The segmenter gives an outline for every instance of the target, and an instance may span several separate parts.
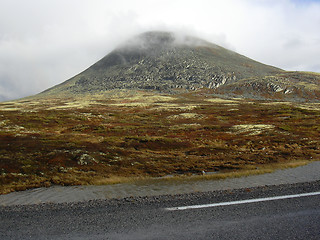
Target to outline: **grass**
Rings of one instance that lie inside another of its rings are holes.
[[[239,125],[235,125],[231,128],[234,132],[239,133],[245,133],[249,135],[258,135],[264,132],[269,131],[273,129],[274,129],[274,127],[273,125],[263,124],[241,124]]]
[[[5,194],[14,191],[21,191],[26,190],[31,188],[42,187],[49,187],[53,185],[53,184],[66,186],[71,185],[106,185],[122,183],[145,182],[153,182],[162,181],[171,182],[203,180],[218,180],[230,178],[237,178],[249,176],[254,175],[258,175],[262,174],[271,173],[277,170],[297,167],[305,165],[311,162],[310,161],[302,160],[286,163],[282,163],[268,164],[260,166],[259,168],[251,166],[248,166],[248,169],[244,169],[235,171],[228,171],[220,172],[213,174],[208,173],[201,175],[193,175],[189,176],[185,175],[177,175],[159,178],[138,176],[134,177],[107,176],[99,176],[97,177],[91,174],[91,175],[79,177],[75,177],[74,175],[62,176],[58,174],[49,181],[47,179],[39,177],[24,181],[19,180],[6,185],[0,187],[1,194]]]
[[[245,177],[253,175],[259,175],[269,173],[271,173],[277,170],[281,170],[285,169],[298,167],[303,166],[311,162],[309,161],[303,160],[286,163],[278,163],[262,165],[259,168],[251,166],[246,167],[249,169],[244,169],[236,171],[229,171],[219,172],[214,174],[206,173],[202,175],[184,176],[176,176],[165,178],[165,180],[170,181],[175,181],[184,180],[182,181],[191,180],[217,180],[231,178],[236,178]]]
[[[231,99],[237,103],[237,109],[227,101],[215,100],[209,96],[210,102],[206,95],[185,94],[172,96],[153,96],[140,92],[134,95],[116,98],[109,98],[97,96],[91,99],[54,99],[48,100],[32,99],[0,104],[0,194],[42,186],[65,185],[110,184],[114,183],[159,178],[163,180],[165,176],[172,175],[173,179],[209,179],[243,176],[247,174],[259,174],[272,171],[275,169],[303,164],[319,159],[320,153],[320,111],[317,104],[284,103],[280,104],[268,101],[250,101],[242,99]],[[215,173],[202,175],[203,171]],[[135,105],[127,105],[121,103],[135,103]]]

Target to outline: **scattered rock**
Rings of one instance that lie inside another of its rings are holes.
[[[80,165],[86,165],[94,163],[98,163],[98,161],[93,157],[87,154],[82,154],[79,158],[78,162],[76,162]]]

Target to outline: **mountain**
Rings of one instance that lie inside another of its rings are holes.
[[[314,103],[320,100],[320,74],[304,72],[288,72],[275,67],[265,65],[226,49],[197,38],[161,32],[148,32],[133,38],[123,44],[83,72],[64,82],[35,96],[18,100],[0,103],[0,194],[37,187],[47,187],[53,185],[70,185],[107,184],[134,181],[151,177],[163,177],[174,176],[183,181],[188,176],[197,180],[231,176],[237,176],[269,172],[276,167],[292,167],[320,159],[320,103]],[[278,102],[269,99],[283,100]]]
[[[278,68],[260,63],[237,53],[201,39],[195,37],[179,35],[167,32],[146,32],[131,39],[121,45],[89,68],[72,78],[43,92],[38,96],[81,95],[102,93],[109,90],[120,89],[133,90],[151,90],[169,94],[210,88],[212,93],[231,97],[237,96],[253,98],[294,98],[299,101],[305,97],[319,99],[319,89],[320,75],[309,73],[287,72]],[[313,92],[307,94],[307,90]]]

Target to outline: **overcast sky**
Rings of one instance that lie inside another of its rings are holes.
[[[18,98],[37,93],[64,81],[85,69],[107,54],[119,44],[134,35],[151,30],[159,30],[176,31],[200,37],[235,51],[258,61],[288,70],[300,70],[320,72],[320,0],[198,0],[194,1],[182,0],[0,0],[0,101]]]

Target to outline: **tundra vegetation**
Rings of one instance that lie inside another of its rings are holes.
[[[320,103],[297,103],[268,101],[264,100],[226,99],[213,98],[209,89],[195,92],[178,94],[169,96],[140,91],[120,91],[118,95],[114,94],[110,97],[104,95],[79,98],[32,98],[0,103],[0,194],[36,187],[58,185],[108,184],[136,179],[171,176],[176,177],[193,177],[212,178],[257,173],[280,167],[297,166],[320,158]]]

